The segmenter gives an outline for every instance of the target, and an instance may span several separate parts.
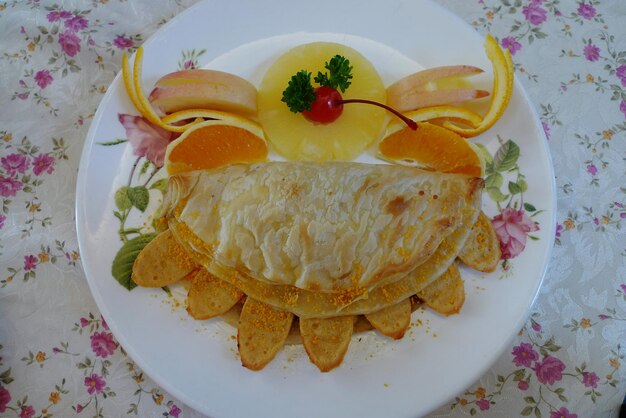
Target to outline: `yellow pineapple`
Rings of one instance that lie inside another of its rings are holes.
[[[316,124],[308,120],[300,113],[293,113],[285,103],[281,101],[283,92],[287,87],[292,76],[303,69],[312,74],[312,81],[319,71],[325,72],[324,64],[337,54],[349,60],[352,67],[352,83],[342,95],[343,99],[364,99],[382,103],[386,103],[386,93],[382,80],[370,62],[354,49],[339,44],[326,42],[315,42],[293,48],[280,57],[276,61],[268,70],[261,84],[258,94],[258,117],[268,139],[276,152],[289,159],[318,161],[333,160],[351,160],[360,154],[375,140],[381,135],[387,120],[386,110],[377,107],[361,103],[346,104],[340,117],[329,124]]]

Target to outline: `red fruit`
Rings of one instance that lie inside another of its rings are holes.
[[[343,109],[342,96],[337,89],[327,86],[322,86],[315,89],[316,97],[315,101],[311,104],[311,110],[306,110],[302,112],[307,119],[315,123],[326,124],[333,122],[342,114]]]

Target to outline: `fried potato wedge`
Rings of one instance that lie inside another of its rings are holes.
[[[311,361],[323,372],[327,372],[340,365],[342,361],[350,343],[354,327],[355,319],[353,315],[345,316],[320,319],[300,319],[300,332],[305,349]]]
[[[470,268],[483,272],[493,272],[496,268],[501,257],[500,243],[493,225],[488,217],[481,211],[463,248],[458,258]]]
[[[274,308],[264,303],[247,297],[239,318],[237,342],[242,365],[251,370],[260,370],[268,364],[282,348],[289,333],[294,316],[292,313]]]
[[[426,305],[438,313],[448,316],[459,312],[463,305],[465,300],[465,295],[464,282],[461,277],[459,269],[454,262],[443,275],[416,295],[423,300]]]
[[[199,267],[178,243],[169,229],[158,235],[144,247],[137,257],[133,266],[131,278],[138,285],[144,287],[156,288],[166,286],[177,282]]]
[[[229,310],[243,297],[244,293],[230,284],[219,279],[210,273],[205,269],[200,269],[192,273],[191,278],[191,285],[188,291],[186,310],[195,319],[203,320],[212,318],[221,315]]]
[[[364,315],[373,327],[383,334],[394,339],[401,339],[404,335],[410,324],[412,308],[410,298],[408,298],[395,305],[390,306],[381,310]]]

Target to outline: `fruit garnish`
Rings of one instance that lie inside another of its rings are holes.
[[[474,128],[466,128],[460,127],[451,122],[444,123],[445,127],[465,137],[472,137],[480,134],[491,128],[502,115],[508,105],[513,92],[514,72],[514,68],[509,50],[503,50],[491,35],[487,35],[485,43],[485,49],[487,56],[492,63],[493,71],[493,87],[489,107],[480,125]]]
[[[141,110],[141,106],[138,100],[137,96],[135,92],[132,74],[130,69],[130,65],[128,57],[125,52],[122,57],[122,71],[124,84],[127,94],[133,105],[137,110]]]
[[[322,73],[321,70],[313,80],[321,86],[326,86],[340,90],[343,94],[350,85],[353,77],[351,73],[353,69],[348,59],[340,55],[335,55],[329,62],[325,63],[325,67],[329,72]]]
[[[183,132],[188,128],[199,122],[195,121],[181,126],[172,126],[164,123],[154,110],[144,94],[141,79],[143,52],[143,48],[141,45],[137,50],[135,57],[132,75],[126,54],[123,55],[122,62],[122,69],[125,88],[133,104],[143,117],[152,123],[166,130],[173,132]]]
[[[445,105],[441,106],[435,106],[422,108],[404,113],[405,116],[416,122],[431,121],[435,122],[442,121],[452,121],[456,123],[472,127],[477,127],[482,122],[483,118],[481,115],[469,109],[460,106]],[[403,124],[395,119],[391,121],[390,120],[389,129],[399,129]]]
[[[263,161],[267,159],[268,149],[261,126],[247,119],[232,115],[222,120],[208,120],[192,126],[173,142],[168,145],[165,158],[165,167],[169,175],[202,169],[209,169],[235,163],[247,163]]]
[[[459,173],[479,177],[483,175],[483,164],[478,154],[471,143],[459,135],[442,127],[425,122],[419,124],[417,130],[412,130],[405,127],[400,129],[390,130],[386,137],[379,143],[379,150],[382,158],[401,164],[415,166],[434,171],[450,173]]]
[[[323,66],[329,58],[338,55],[346,58],[352,68],[353,78],[349,80],[351,84],[342,95],[344,99],[365,99],[382,103],[386,102],[385,87],[378,73],[372,64],[358,51],[341,44],[324,42],[315,42],[294,47],[276,59],[267,71],[259,87],[258,100],[258,118],[274,151],[291,160],[309,160],[316,161],[339,160],[352,160],[362,153],[371,143],[379,138],[384,131],[387,120],[387,112],[375,106],[344,106],[341,116],[332,123],[315,125],[298,113],[293,113],[281,100],[285,89],[294,74],[305,68],[311,73],[310,80],[319,72],[330,71]]]
[[[293,113],[301,113],[309,121],[320,124],[328,124],[340,117],[343,111],[343,105],[349,103],[360,103],[374,105],[386,109],[401,119],[412,129],[416,129],[416,123],[405,117],[393,108],[381,103],[364,99],[354,99],[344,100],[341,94],[350,86],[352,77],[350,61],[341,55],[335,55],[331,60],[325,63],[325,67],[330,73],[319,72],[314,81],[321,86],[314,88],[311,84],[311,73],[303,69],[299,71],[292,77],[283,93],[281,101],[285,103]]]
[[[254,85],[239,76],[221,71],[200,69],[171,72],[158,80],[149,96],[149,100],[152,105],[160,109],[165,113],[169,113],[189,109],[206,109],[230,112],[245,115],[255,114],[257,109],[257,91]]]
[[[203,109],[188,109],[175,112],[167,115],[162,118],[162,122],[169,125],[177,123],[183,121],[193,119],[216,120],[226,120],[235,116],[231,113],[224,112],[220,111]]]
[[[343,102],[342,97],[338,90],[329,86],[322,86],[315,89],[314,92],[315,98],[308,108],[302,111],[305,118],[313,122],[323,124],[327,124],[333,122],[340,116],[343,111]]]
[[[301,70],[292,76],[287,87],[283,92],[281,101],[287,104],[290,110],[295,113],[300,113],[308,109],[310,110],[312,104],[316,99],[316,95],[315,90],[311,82],[311,73],[305,70]]]
[[[405,77],[390,85],[387,89],[387,103],[392,107],[404,113],[405,112],[425,107],[437,106],[458,103],[487,96],[489,92],[482,90],[474,89],[463,79],[469,76],[483,73],[482,69],[467,65],[457,65],[453,66],[441,66],[420,71]]]

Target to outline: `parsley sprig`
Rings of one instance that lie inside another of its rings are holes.
[[[329,75],[326,71],[325,73],[319,72],[313,80],[322,86],[328,86],[340,90],[343,94],[350,85],[353,77],[351,73],[353,68],[350,64],[349,60],[340,55],[335,55],[330,61],[325,63],[325,68],[329,71]]]
[[[311,82],[311,73],[303,69],[291,77],[287,87],[283,92],[281,101],[287,104],[290,110],[295,113],[299,113],[305,111],[310,111],[312,103],[316,100],[315,90]],[[351,73],[353,68],[350,64],[349,60],[340,55],[335,55],[331,60],[325,63],[325,67],[328,71],[323,73],[319,71],[313,80],[321,86],[328,86],[339,90],[343,93],[350,85],[353,77]]]
[[[310,110],[312,103],[316,100],[316,95],[313,87],[311,83],[311,73],[305,70],[301,70],[293,76],[292,76],[287,88],[283,92],[283,96],[281,101],[286,103],[291,111],[295,113],[299,113],[306,110]]]

